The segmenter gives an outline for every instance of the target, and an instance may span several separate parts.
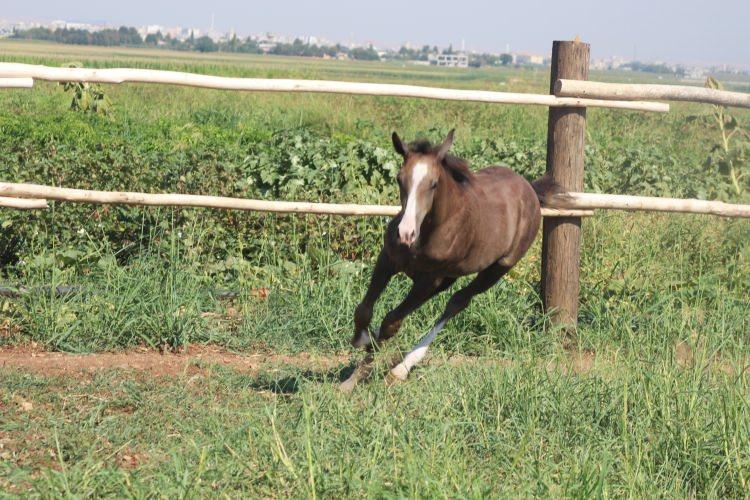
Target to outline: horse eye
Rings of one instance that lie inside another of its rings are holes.
[[[437,180],[435,180],[433,181],[432,182],[430,186],[430,189],[436,189],[438,183]]]

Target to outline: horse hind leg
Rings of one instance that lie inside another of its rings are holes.
[[[453,294],[449,300],[443,313],[434,326],[426,335],[422,337],[412,350],[404,357],[402,361],[392,368],[388,375],[388,382],[392,383],[406,380],[411,369],[424,358],[430,345],[449,320],[465,309],[469,304],[474,296],[484,292],[494,285],[511,267],[495,264],[482,271],[465,287]]]
[[[398,332],[404,319],[436,295],[450,287],[457,280],[454,278],[442,277],[431,275],[423,275],[415,281],[406,298],[395,308],[386,314],[378,331],[377,341],[383,341],[388,340]]]
[[[439,321],[426,335],[422,337],[412,350],[403,358],[403,360],[391,369],[387,377],[387,382],[392,383],[398,381],[405,381],[411,369],[424,358],[428,350],[429,346],[443,328],[446,321]]]

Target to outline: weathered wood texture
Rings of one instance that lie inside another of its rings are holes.
[[[668,112],[668,104],[630,101],[595,100],[572,98],[559,98],[553,95],[448,89],[407,85],[309,80],[241,78],[225,77],[168,71],[120,68],[106,69],[74,68],[61,68],[15,63],[0,63],[0,77],[31,77],[38,80],[55,81],[79,81],[116,84],[128,82],[169,84],[229,90],[331,93],[408,97],[493,103],[540,105],[554,107],[599,107],[662,112]]]
[[[577,217],[563,217],[554,219],[545,219],[543,223],[542,266],[541,287],[543,302],[546,309],[552,312],[553,323],[569,329],[575,328],[577,321],[579,286],[580,232],[581,219]],[[547,171],[555,182],[567,191],[578,192],[583,191],[584,150],[586,115],[586,108],[550,108],[548,119],[547,158]],[[586,80],[588,75],[590,45],[576,41],[554,41],[552,50],[550,92],[554,93],[554,86],[559,78]]]
[[[310,213],[340,215],[393,216],[400,210],[400,206],[340,204],[256,200],[235,198],[193,195],[112,192],[80,190],[30,184],[0,183],[0,193],[11,196],[0,196],[0,207],[27,209],[48,209],[47,199],[72,202],[102,204],[121,204],[163,206],[179,206],[266,211],[286,213],[308,213],[305,209],[312,205],[315,211]],[[750,205],[730,204],[719,201],[714,201],[590,193],[568,192],[548,197],[541,213],[546,217],[592,216],[597,209],[636,211],[644,211],[715,215],[729,217],[750,218]],[[187,196],[187,204],[179,203]]]
[[[666,85],[654,84],[627,84],[594,82],[559,79],[555,85],[555,95],[562,97],[575,97],[595,99],[632,100],[667,100],[697,102],[728,106],[750,108],[750,94],[691,86]]]
[[[400,210],[400,206],[379,205],[339,204],[262,200],[186,194],[162,194],[131,192],[98,191],[66,188],[29,184],[0,182],[0,196],[9,196],[27,198],[41,198],[53,200],[83,203],[140,205],[153,206],[197,207],[285,213],[300,213],[363,216],[395,216]],[[593,215],[593,211],[573,209],[552,209],[542,208],[542,215],[549,217],[574,215],[579,216]],[[3,199],[30,203],[35,202],[39,204],[37,200],[22,200],[18,198],[0,198],[1,203]]]
[[[48,208],[47,200],[43,199],[28,199],[0,196],[0,207],[25,210],[32,209],[44,209]]]
[[[606,194],[569,192],[548,197],[546,201],[548,205],[559,208],[580,209],[611,209],[631,211],[644,211],[701,214],[708,214],[729,217],[750,218],[750,205],[730,204],[719,201],[711,201],[695,199],[682,199]]]
[[[19,77],[17,78],[0,78],[0,88],[33,88],[33,79],[28,77]]]

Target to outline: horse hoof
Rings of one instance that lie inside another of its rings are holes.
[[[352,339],[351,344],[354,348],[360,348],[368,346],[372,343],[372,338],[368,330],[364,329],[357,335]]]
[[[390,370],[386,378],[386,383],[390,386],[402,382],[406,381],[408,377],[408,370],[403,365],[399,364]]]
[[[344,394],[350,394],[353,390],[356,385],[356,381],[354,381],[350,379],[349,379],[339,384],[341,385],[338,386],[340,392]]]

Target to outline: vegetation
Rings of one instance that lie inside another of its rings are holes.
[[[103,46],[148,46],[205,53],[218,52],[261,54],[265,51],[258,42],[250,37],[241,39],[234,35],[228,40],[215,41],[207,36],[195,37],[192,32],[188,38],[183,40],[165,36],[160,32],[149,34],[143,39],[134,27],[122,27],[118,30],[108,29],[93,33],[82,29],[61,29],[35,28],[14,33],[13,38],[28,40],[40,40],[68,44]],[[365,61],[377,61],[382,58],[372,46],[351,48],[339,44],[329,45],[321,45],[306,43],[298,38],[291,43],[275,43],[266,50],[269,54],[287,56],[330,58],[346,55],[348,58]],[[403,46],[396,52],[389,51],[384,57],[390,60],[427,61],[430,55],[439,53],[450,54],[455,52],[451,46],[441,50],[436,46],[425,45],[420,49],[414,49]],[[482,53],[471,55],[470,65],[477,68],[482,66],[507,65],[512,62],[512,56],[508,54],[496,55]]]
[[[38,40],[51,41],[59,43],[82,45],[112,46],[129,45],[141,45],[143,41],[140,35],[134,27],[123,27],[116,29],[106,29],[95,32],[79,29],[58,28],[53,31],[47,28],[40,27],[14,33],[14,38],[32,40]]]
[[[711,153],[706,160],[706,165],[711,173],[716,173],[728,177],[734,189],[735,194],[739,195],[748,190],[750,185],[750,131],[740,125],[736,117],[723,106],[713,106],[714,111],[712,117],[707,120],[711,126],[717,127],[720,137],[719,143],[713,147]],[[708,87],[718,89],[724,88],[716,79],[709,77],[706,83]]]
[[[419,368],[407,384],[388,389],[380,380],[390,356],[412,345],[439,313],[448,297],[440,296],[406,321],[401,335],[385,348],[376,377],[345,398],[335,390],[346,365],[298,367],[281,363],[245,373],[198,362],[179,377],[154,378],[128,371],[105,371],[89,376],[32,375],[0,367],[0,487],[12,495],[144,496],[154,490],[166,496],[353,496],[560,496],[745,496],[750,478],[750,387],[744,370],[750,358],[746,320],[750,294],[749,223],[712,217],[608,212],[583,221],[581,324],[575,337],[564,342],[538,307],[539,246],[505,279],[449,325],[431,350],[434,362]],[[1,281],[36,291],[13,299],[0,297],[0,345],[29,345],[75,352],[161,347],[178,350],[190,343],[204,343],[242,352],[330,355],[348,351],[352,310],[364,291],[386,220],[52,203],[49,212],[0,212]],[[436,139],[458,126],[456,150],[476,168],[502,161],[532,180],[544,170],[547,109],[359,96],[236,93],[146,85],[102,86],[111,108],[106,115],[69,110],[71,97],[59,85],[37,82],[34,89],[1,92],[0,179],[86,188],[215,194],[256,198],[395,203],[398,160],[389,143],[390,131]],[[721,136],[695,115],[712,118],[710,107],[676,104],[669,116],[596,109],[588,111],[585,188],[593,191],[749,201],[747,189],[737,192],[730,177],[702,167]],[[270,57],[187,54],[167,51],[79,48],[1,43],[5,60],[59,65],[75,60],[86,66],[132,66],[242,76],[321,78],[544,92],[548,77],[543,71],[503,68],[459,70],[380,63],[296,60]],[[406,293],[408,280],[398,277],[381,300],[376,318]],[[595,360],[585,371],[570,364],[577,355]],[[57,296],[52,285],[76,286],[76,293]],[[733,113],[738,126],[750,123],[750,113]],[[633,74],[605,73],[591,78],[633,78]],[[738,173],[747,167],[746,157],[736,156]]]
[[[634,61],[625,65],[634,71],[662,74],[674,74],[681,77],[685,75],[685,69],[682,67],[678,67],[674,69],[663,63],[646,63],[638,61]]]
[[[68,44],[102,46],[147,46],[199,52],[203,53],[220,51],[224,52],[260,54],[264,52],[258,43],[250,37],[241,40],[235,34],[230,40],[215,41],[208,36],[195,37],[192,32],[187,39],[181,40],[164,35],[160,32],[149,34],[143,39],[134,27],[122,27],[117,30],[107,29],[95,32],[79,29],[58,28],[54,30],[46,28],[34,28],[14,33],[13,38],[27,40],[40,40]],[[291,43],[277,43],[269,50],[269,54],[278,55],[312,57],[334,57],[340,54],[345,54],[352,59],[370,61],[381,59],[378,54],[371,46],[366,47],[350,48],[337,44],[329,46],[321,46],[305,43],[298,38]]]

